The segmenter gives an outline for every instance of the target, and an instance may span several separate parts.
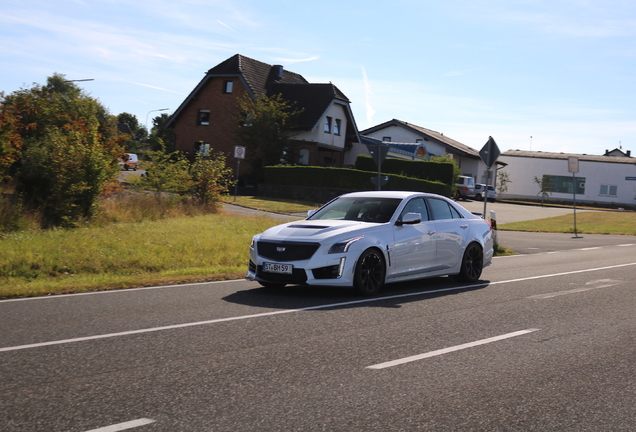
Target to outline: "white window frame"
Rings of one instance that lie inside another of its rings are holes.
[[[602,184],[600,186],[599,196],[616,197],[618,196],[618,186],[616,185]],[[614,193],[612,195],[612,188]]]

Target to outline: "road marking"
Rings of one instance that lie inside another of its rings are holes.
[[[89,430],[85,432],[113,432],[122,431],[142,426],[150,424],[156,422],[155,420],[143,418],[141,419],[135,420],[117,424],[112,425],[96,429]]]
[[[596,289],[609,287],[617,285],[623,282],[622,281],[610,279],[602,279],[600,280],[590,281],[586,283],[586,287],[548,293],[535,295],[527,297],[527,299],[547,299],[559,296],[583,292]]]
[[[617,245],[617,247],[626,247],[633,246],[636,244],[619,244],[621,245]]]
[[[387,300],[447,292],[466,290],[491,285],[495,285],[548,278],[589,272],[612,269],[636,265],[636,262],[624,264],[552,274],[535,276],[495,282],[485,282],[441,289],[437,289],[380,297],[368,298],[345,302],[313,306],[303,308],[282,310],[248,315],[230,317],[150,328],[114,333],[75,338],[14,346],[0,348],[0,352],[5,352],[65,344],[86,341],[148,333],[228,322],[264,317],[315,310],[334,308]]]
[[[366,367],[373,370],[383,369],[411,362],[442,355],[453,352],[491,343],[519,336],[538,331],[538,329],[528,329],[489,338],[467,343],[430,352],[394,360]]]

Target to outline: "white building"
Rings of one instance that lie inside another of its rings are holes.
[[[572,201],[575,192],[577,203],[595,203],[622,206],[636,206],[636,158],[605,155],[601,156],[514,150],[508,150],[500,155],[498,161],[508,164],[502,171],[507,173],[510,181],[507,192],[501,198],[522,199],[540,199],[540,186],[534,181],[535,177],[541,179],[545,176],[550,176],[550,192],[546,200],[561,201]],[[578,173],[569,172],[568,157],[575,157],[578,161]]]

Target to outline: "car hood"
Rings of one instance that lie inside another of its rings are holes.
[[[337,237],[352,233],[359,234],[364,231],[377,227],[382,224],[343,220],[303,220],[275,226],[262,233],[261,240],[292,241],[320,241],[327,238]]]

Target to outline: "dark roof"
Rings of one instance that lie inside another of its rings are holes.
[[[397,126],[406,128],[422,136],[425,141],[433,139],[451,148],[460,155],[464,155],[476,158],[480,158],[478,151],[468,146],[450,138],[441,133],[399,120],[394,119],[360,132],[361,135],[368,134],[385,128],[391,126]]]
[[[269,92],[269,87],[274,83],[297,84],[305,84],[308,82],[299,74],[285,70],[283,66],[279,65],[273,66],[263,62],[239,54],[238,53],[207,71],[207,75],[222,76],[243,76],[248,86],[253,94],[265,94]]]
[[[351,101],[333,84],[298,84],[276,83],[271,86],[270,94],[276,94],[280,93],[285,100],[294,103],[296,108],[302,108],[303,110],[298,119],[298,125],[301,129],[310,130],[315,126],[334,100],[339,100],[347,104]]]
[[[636,165],[636,158],[628,157],[620,157],[605,155],[592,155],[568,153],[543,152],[539,151],[513,150],[509,150],[501,153],[501,156],[522,157],[544,159],[559,159],[566,160],[571,156],[577,157],[581,161],[596,162],[617,163],[632,164]]]

